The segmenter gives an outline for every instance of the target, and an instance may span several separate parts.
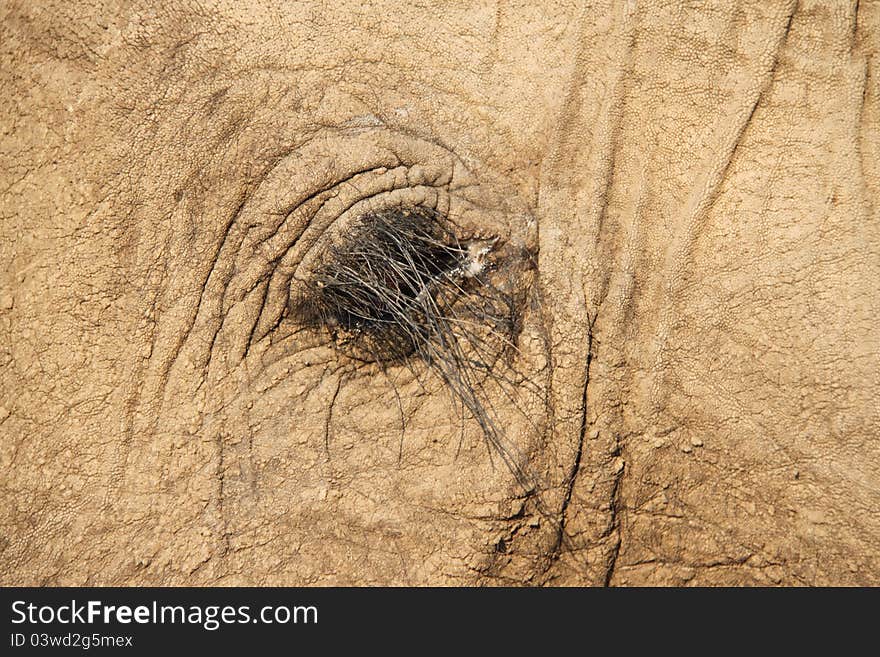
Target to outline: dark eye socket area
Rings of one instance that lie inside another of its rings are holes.
[[[301,296],[294,305],[294,316],[305,324],[328,329],[338,349],[355,359],[386,364],[401,362],[416,353],[432,364],[439,358],[462,358],[460,350],[466,346],[479,352],[482,339],[477,340],[474,330],[478,324],[493,330],[512,327],[512,304],[505,295],[491,286],[486,276],[491,268],[488,258],[495,240],[458,238],[443,215],[427,207],[393,207],[363,215],[344,238],[327,249],[321,265],[313,271]]]

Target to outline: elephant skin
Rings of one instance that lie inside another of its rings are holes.
[[[3,126],[0,145],[0,583],[15,585],[880,585],[880,99],[880,3],[840,1],[508,3],[128,3],[4,2],[0,34]],[[510,268],[518,321],[514,346],[476,386],[502,436],[496,446],[441,378],[418,363],[355,363],[325,333],[300,327],[288,314],[291,296],[366,213],[386,207],[430,207],[467,234],[494,240],[500,273]]]

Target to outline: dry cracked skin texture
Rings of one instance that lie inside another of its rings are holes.
[[[0,177],[0,580],[4,584],[302,584],[769,585],[880,584],[880,335],[878,331],[880,160],[880,2],[828,2],[362,3],[126,3],[6,2],[2,9]],[[285,311],[291,292],[365,212],[407,206],[430,206],[468,233],[491,235],[535,259],[533,278],[517,300],[521,325],[512,356],[502,364],[512,383],[480,386],[509,453],[528,476],[518,479],[441,380],[417,362],[386,367],[351,362],[324,333],[299,327]]]

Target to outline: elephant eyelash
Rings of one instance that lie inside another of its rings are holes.
[[[475,295],[495,303],[467,306],[471,322],[499,326],[508,332],[512,327],[511,300],[487,283],[485,275],[494,266],[489,257],[497,239],[461,239],[443,227],[441,215],[427,208],[393,208],[363,216],[347,238],[327,249],[322,265],[311,274],[293,312],[304,324],[327,329],[340,351],[358,360],[386,365],[400,364],[415,354],[431,362],[433,350],[453,344],[458,333],[453,329],[465,319],[461,302]]]
[[[513,281],[500,276],[497,262],[499,241],[496,237],[458,237],[445,216],[427,207],[391,207],[361,216],[346,236],[325,249],[321,264],[313,270],[287,312],[301,325],[327,332],[337,351],[359,363],[375,363],[383,370],[400,364],[411,368],[420,361],[443,382],[458,406],[476,419],[486,439],[524,486],[529,479],[507,447],[483,389],[487,379],[503,385],[510,384],[503,362],[514,350],[521,322]]]

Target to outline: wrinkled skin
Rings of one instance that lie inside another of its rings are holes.
[[[534,8],[472,4],[281,3],[261,11],[246,4],[135,6],[108,3],[5,3],[0,31],[3,130],[0,139],[0,349],[0,581],[4,584],[880,584],[880,291],[880,70],[880,6],[875,2],[609,2]],[[361,210],[390,203],[424,203],[536,256],[536,277],[523,297],[514,366],[523,378],[514,395],[486,388],[510,449],[530,475],[520,483],[436,378],[419,367],[353,367],[326,338],[278,321],[295,267]]]

